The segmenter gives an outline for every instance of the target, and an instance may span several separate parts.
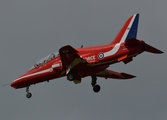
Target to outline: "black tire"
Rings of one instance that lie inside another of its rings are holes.
[[[71,81],[75,80],[75,73],[72,71],[70,71],[67,75],[67,79]]]
[[[93,90],[96,94],[97,93],[100,91],[101,87],[99,85],[95,85],[93,88]]]
[[[31,98],[32,96],[32,94],[28,92],[26,95],[27,98]]]

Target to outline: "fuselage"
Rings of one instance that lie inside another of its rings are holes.
[[[122,72],[117,72],[107,69],[110,65],[121,61],[126,64],[132,61],[134,57],[145,51],[151,53],[160,54],[164,52],[155,48],[141,40],[137,40],[137,32],[138,28],[139,14],[135,14],[130,16],[124,24],[114,39],[109,44],[98,46],[75,48],[69,45],[64,46],[60,48],[58,52],[49,55],[43,58],[34,65],[33,68],[28,71],[24,74],[19,77],[11,83],[11,86],[16,89],[26,87],[26,97],[30,99],[32,95],[30,91],[29,93],[29,88],[32,84],[36,84],[42,82],[48,81],[65,76],[66,76],[67,80],[72,81],[76,84],[81,83],[81,79],[87,76],[91,76],[91,85],[95,93],[99,92],[101,88],[97,83],[97,77],[108,79],[108,78],[120,80],[132,79],[136,76]]]
[[[76,71],[78,71],[78,74],[80,78],[86,77],[99,72],[107,68],[111,64],[119,62],[125,60],[131,60],[131,58],[143,52],[143,42],[138,40],[135,40],[135,46],[133,42],[132,41],[133,46],[131,46],[128,42],[128,45],[124,42],[119,43],[115,44],[110,44],[99,46],[81,48],[77,48],[78,54],[82,59],[86,60],[89,64],[86,65],[81,67],[79,65],[75,67]],[[67,70],[63,69],[61,60],[60,55],[58,55],[50,54],[49,56],[44,59],[41,63],[35,64],[33,68],[28,71],[24,74],[19,77],[11,83],[11,86],[17,89],[18,88],[22,88],[34,84],[46,81],[53,80],[53,79],[61,77],[66,76],[66,71]]]

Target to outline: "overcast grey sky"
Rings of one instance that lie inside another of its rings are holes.
[[[130,63],[126,65],[120,63],[110,66],[110,69],[121,72],[126,72],[137,76],[138,77],[128,81],[118,81],[110,79],[106,80],[99,78],[97,83],[101,85],[101,91],[97,94],[94,93],[90,84],[91,82],[91,78],[87,77],[82,80],[82,84],[76,85],[71,82],[67,81],[65,77],[51,81],[48,83],[42,83],[29,87],[33,95],[31,99],[27,99],[25,96],[26,93],[24,89],[15,90],[9,86],[0,87],[0,120],[66,120],[64,119],[72,120],[158,120],[167,120],[167,81],[166,77],[167,63],[166,49],[167,41],[167,7],[167,0],[141,0],[137,2],[130,0],[123,1],[119,0],[0,0],[0,75],[1,76],[0,85],[12,82],[16,78],[25,72],[37,61],[48,54],[59,50],[61,46],[69,44],[74,47],[97,45],[109,43],[115,36],[128,17],[136,13],[140,13],[140,17],[138,33],[138,39],[141,39],[165,52],[164,54],[159,55],[148,53],[144,53],[138,56]]]

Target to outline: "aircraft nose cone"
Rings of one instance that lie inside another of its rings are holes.
[[[14,89],[25,87],[24,83],[23,85],[23,80],[25,79],[18,78],[16,79],[11,83],[11,87],[16,88]]]
[[[11,83],[11,87],[16,88],[18,87],[16,87],[17,85],[17,81],[15,80]]]
[[[28,74],[26,73],[22,75],[16,79],[11,83],[11,87],[15,88],[16,89],[26,87],[26,80],[27,80],[24,76]]]

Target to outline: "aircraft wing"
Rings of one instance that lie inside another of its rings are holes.
[[[135,77],[137,77],[126,73],[120,73],[116,72],[106,69],[102,71],[96,74],[94,74],[98,77],[102,77],[108,79],[106,78],[120,79],[130,79]]]
[[[78,51],[69,45],[65,46],[63,46],[63,47],[59,49],[59,53],[61,58],[63,69],[67,70],[73,68],[80,67],[78,66],[82,67],[87,66],[88,62],[84,59],[82,58],[78,55]]]

